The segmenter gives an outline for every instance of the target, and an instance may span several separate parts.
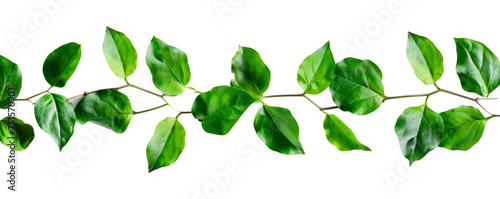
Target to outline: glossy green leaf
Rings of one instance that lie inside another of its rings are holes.
[[[456,70],[461,82],[461,86],[465,91],[477,93],[479,95],[486,97],[496,89],[500,84],[500,63],[495,54],[482,43],[471,39],[461,38],[455,38],[455,40],[457,51],[457,63]]]
[[[477,143],[480,139],[483,133],[486,123],[490,118],[485,118],[477,108],[470,106],[463,106],[440,113],[440,115],[444,122],[444,135],[439,146],[452,150],[468,150]]]
[[[382,74],[377,65],[369,60],[361,60],[353,58],[346,58],[337,64],[334,77],[330,87],[331,95],[335,103],[341,110],[360,115],[365,115],[370,113],[377,109],[383,101],[385,97],[384,92],[384,88],[382,82]]]
[[[121,32],[115,30],[107,27],[105,36],[103,44],[103,52],[109,66],[112,71],[120,78],[124,78],[130,75],[135,71],[137,64],[137,53],[131,42],[126,35]]]
[[[163,93],[168,96],[175,96],[183,92],[191,77],[187,56],[183,51],[175,47],[168,45],[161,40],[153,36],[147,51],[146,62],[152,74],[154,85]]]
[[[332,81],[334,73],[335,67],[335,62],[332,54],[330,48],[330,42],[327,42],[326,44],[304,59],[302,63],[299,67],[297,74],[297,81],[304,91],[305,94],[318,94],[324,91],[329,86]]]
[[[202,122],[203,129],[208,133],[223,135],[227,134],[245,111],[255,100],[247,93],[239,89],[227,86],[219,86],[213,88],[207,92],[200,94],[195,100],[192,106],[192,113],[195,118]]]
[[[6,58],[0,55],[0,108],[7,109],[20,93],[22,85],[22,75],[20,70],[17,65]]]
[[[232,60],[232,72],[235,76],[234,81],[231,85],[238,85],[239,88],[247,92],[256,99],[260,100],[264,93],[268,89],[270,82],[271,74],[269,69],[262,60],[258,52],[251,48],[238,46],[239,48]]]
[[[409,32],[408,35],[407,49],[406,51],[408,60],[413,68],[416,76],[423,82],[428,85],[433,84],[442,76],[444,69],[443,61],[443,57],[441,53],[432,42],[428,38]]]
[[[43,73],[46,80],[51,86],[64,87],[69,79],[72,75],[76,69],[81,57],[81,45],[73,42],[61,46],[49,54],[44,63],[43,68]]]
[[[26,149],[31,143],[35,136],[33,127],[30,125],[25,123],[21,120],[14,117],[4,117],[0,122],[0,141],[6,146],[12,149],[12,148],[16,151],[22,151]]]
[[[404,155],[409,161],[410,165],[415,161],[422,159],[427,154],[438,146],[443,136],[444,127],[443,120],[439,114],[428,108],[426,104],[420,106],[407,108],[398,118],[395,127],[395,131],[399,140],[401,149]]]
[[[35,104],[35,117],[40,128],[49,134],[53,139],[56,143],[60,150],[65,146],[70,139],[74,132],[75,120],[76,119],[74,110],[72,105],[67,98],[61,95],[51,93],[47,93],[42,97],[37,100]]]
[[[168,166],[174,163],[178,158],[182,152],[184,148],[185,144],[185,130],[176,118],[169,117],[162,121],[156,126],[154,134],[147,146],[146,152],[147,156],[149,171],[150,172],[159,168]]]
[[[111,89],[105,89],[87,95],[79,102],[75,108],[76,118],[79,123],[83,124],[89,121],[91,121],[112,130],[117,133],[123,133],[127,128],[134,113],[132,109],[131,104],[127,96],[118,91]]]
[[[349,151],[358,149],[365,151],[371,151],[371,149],[359,142],[350,128],[342,122],[339,118],[332,114],[328,114],[324,120],[323,126],[325,130],[327,139],[330,143],[337,147],[338,150],[343,151]]]
[[[289,110],[284,108],[268,106],[264,104],[258,111],[255,117],[254,123],[254,127],[256,132],[260,138],[271,150],[284,154],[305,154],[301,144],[299,140],[299,127],[295,119]]]

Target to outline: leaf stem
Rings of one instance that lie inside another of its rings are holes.
[[[200,94],[204,92],[201,92],[192,87],[185,86],[187,87],[184,87],[192,90],[196,93]]]
[[[287,97],[302,97],[306,99],[307,100],[321,111],[324,112],[324,110],[327,110],[339,108],[337,106],[327,107],[322,107],[320,106],[316,103],[304,93],[302,94],[287,94],[273,95],[263,96],[263,98],[270,98]]]
[[[141,111],[135,112],[134,110],[133,114],[135,115],[144,113],[148,112],[164,107],[170,105],[167,103],[164,104],[150,109],[149,109]]]
[[[145,92],[158,97],[163,98],[164,96],[163,94],[161,95],[148,90],[141,87],[137,86],[133,84],[127,84],[131,87]]]

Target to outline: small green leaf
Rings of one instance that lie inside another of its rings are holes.
[[[175,47],[168,45],[161,40],[155,37],[153,37],[147,51],[146,62],[150,70],[153,77],[153,83],[162,93],[168,96],[175,96],[183,92],[191,77],[187,56],[183,51]]]
[[[26,149],[30,144],[35,137],[34,131],[32,126],[23,122],[23,121],[14,117],[6,117],[1,120],[0,125],[0,141],[6,146],[12,148],[16,151],[22,151]]]
[[[444,69],[443,61],[443,57],[441,53],[432,42],[428,38],[409,32],[408,35],[407,49],[406,51],[408,60],[413,68],[416,76],[423,82],[428,85],[433,84],[442,76]]]
[[[465,91],[477,93],[479,95],[486,97],[496,89],[500,84],[500,63],[495,54],[482,43],[471,39],[461,38],[455,38],[455,40],[457,51],[457,63],[456,70],[461,82],[461,86]]]
[[[105,89],[87,95],[79,102],[75,108],[76,118],[79,123],[83,124],[89,121],[91,121],[112,130],[117,133],[123,133],[127,128],[134,113],[129,100],[127,96],[118,91],[111,89]]]
[[[60,152],[70,139],[74,132],[75,120],[76,119],[74,110],[72,105],[67,98],[61,95],[51,93],[47,93],[42,97],[37,100],[35,104],[35,117],[40,128],[49,134],[53,139],[56,143],[60,150]]]
[[[377,109],[383,101],[385,97],[384,92],[384,88],[382,82],[382,74],[378,66],[369,60],[361,60],[353,58],[346,58],[337,64],[334,77],[330,87],[331,94],[334,102],[341,110],[360,115],[365,115],[370,113]]]
[[[64,87],[69,79],[72,75],[76,69],[81,57],[81,45],[73,42],[71,42],[57,48],[57,49],[50,53],[46,59],[43,66],[43,73],[46,80],[51,86]]]
[[[219,86],[213,88],[209,91],[201,94],[196,98],[192,106],[192,113],[195,118],[202,122],[203,129],[208,133],[220,135],[224,135],[228,133],[248,107],[255,101],[248,93],[239,89],[227,86]]]
[[[117,76],[121,78],[125,78],[130,75],[135,71],[137,64],[137,53],[131,42],[126,35],[121,32],[115,30],[107,27],[105,36],[103,44],[103,52],[106,59],[110,68]]]
[[[255,117],[254,123],[254,127],[256,132],[260,138],[271,150],[284,154],[305,154],[301,144],[299,140],[299,127],[295,119],[289,110],[284,108],[267,106],[268,105],[263,105],[258,111]]]
[[[452,150],[468,150],[477,143],[480,139],[483,133],[486,123],[489,118],[485,118],[477,108],[470,106],[463,106],[440,113],[440,115],[444,122],[444,135],[439,146]]]
[[[343,151],[349,151],[358,149],[365,151],[371,151],[371,149],[359,142],[350,128],[342,122],[339,118],[332,114],[328,114],[324,120],[323,126],[325,130],[328,141],[332,144],[337,147],[338,150]]]
[[[184,148],[185,144],[185,130],[176,118],[169,117],[162,121],[157,125],[153,136],[149,142],[146,150],[147,158],[148,162],[149,172],[151,172],[162,167],[168,166],[174,163],[178,158],[182,152]]]
[[[20,70],[17,65],[6,58],[0,55],[0,108],[7,109],[20,93],[22,85],[22,75]]]
[[[335,67],[335,62],[332,54],[330,48],[330,42],[327,42],[326,44],[304,59],[302,63],[299,67],[297,74],[297,80],[300,85],[304,91],[305,94],[318,94],[325,90],[329,86],[332,81],[334,73]]]
[[[439,114],[428,108],[426,104],[420,106],[407,108],[398,118],[395,127],[395,131],[399,140],[401,149],[405,157],[409,160],[410,167],[413,162],[421,159],[429,152],[436,148],[439,144],[443,136],[444,127],[443,120]]]
[[[258,52],[251,48],[238,46],[239,48],[232,60],[232,72],[235,76],[234,81],[231,85],[238,85],[240,89],[241,89],[247,92],[256,99],[259,100],[261,99],[264,93],[268,89],[270,82],[271,74],[269,69],[262,60]]]

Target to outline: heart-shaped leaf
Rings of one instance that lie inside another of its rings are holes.
[[[130,75],[135,71],[137,64],[137,53],[131,42],[126,35],[121,32],[115,30],[107,27],[105,36],[103,44],[103,52],[106,59],[110,68],[117,76],[121,78],[125,78]]]
[[[0,55],[0,108],[7,109],[20,93],[22,85],[22,75],[20,70],[17,65],[6,58]]]
[[[162,167],[168,166],[174,163],[178,158],[182,152],[184,148],[185,144],[185,130],[176,118],[169,117],[159,122],[155,129],[154,135],[149,142],[146,150],[147,158],[148,162],[149,172],[151,172]]]
[[[256,99],[259,100],[261,99],[264,93],[268,89],[270,82],[271,74],[269,69],[262,60],[258,52],[251,48],[238,46],[239,48],[232,60],[232,67],[231,69],[235,76],[234,81],[231,85],[238,85],[239,88],[247,92]]]
[[[408,60],[413,68],[416,76],[423,82],[428,85],[433,84],[442,76],[444,69],[443,61],[443,57],[441,53],[432,42],[428,38],[409,32],[408,35],[407,49],[406,51]]]
[[[329,86],[332,81],[334,73],[335,67],[335,62],[332,54],[330,48],[330,42],[327,42],[325,45],[318,49],[312,54],[305,58],[301,65],[299,67],[297,74],[297,81],[304,91],[305,94],[318,94],[325,90]]]
[[[72,75],[76,69],[81,57],[81,45],[73,42],[71,42],[57,48],[57,49],[50,53],[46,59],[43,66],[43,73],[46,80],[51,86],[64,87],[69,79]]]
[[[330,143],[337,147],[338,150],[343,151],[349,151],[358,149],[365,151],[371,151],[371,149],[359,142],[350,128],[342,122],[339,118],[332,114],[328,114],[324,120],[323,126],[325,130],[327,139]]]
[[[480,139],[483,133],[486,123],[490,118],[485,118],[477,108],[470,106],[463,106],[440,113],[440,115],[444,122],[444,135],[439,146],[452,150],[468,150],[477,143]]]
[[[17,151],[22,151],[26,149],[30,144],[35,137],[34,131],[32,126],[23,122],[23,121],[14,117],[4,117],[0,122],[0,141],[6,146]]]

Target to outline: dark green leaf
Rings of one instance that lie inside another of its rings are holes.
[[[433,84],[442,76],[444,69],[443,61],[443,57],[441,53],[432,42],[428,38],[409,32],[408,35],[407,49],[406,51],[408,60],[413,68],[416,76],[423,82],[428,85]]]
[[[271,74],[268,68],[262,60],[258,52],[251,48],[238,46],[239,48],[232,60],[232,72],[235,76],[234,83],[230,85],[238,85],[240,89],[241,89],[247,92],[256,99],[260,100],[264,93],[268,89],[270,82]]]
[[[0,55],[0,92],[1,90],[0,97],[0,108],[4,109],[8,108],[15,99],[16,99],[20,92],[22,84],[22,75],[20,70],[17,65],[6,58]]]
[[[267,106],[265,105],[259,109],[255,117],[254,123],[254,127],[256,132],[260,138],[271,150],[284,154],[304,154],[304,151],[299,140],[299,127],[295,119],[289,110],[284,108]]]
[[[6,117],[1,120],[0,125],[0,141],[6,146],[12,148],[16,151],[22,151],[26,149],[30,144],[35,137],[33,127],[30,125],[25,123],[21,120],[14,117]]]
[[[297,75],[297,80],[300,85],[304,91],[305,94],[318,94],[325,90],[329,86],[332,81],[334,73],[335,67],[335,62],[332,54],[330,48],[330,42],[327,42],[326,44],[304,59],[298,70]]]
[[[175,96],[183,92],[191,77],[187,56],[183,51],[175,47],[168,45],[161,40],[155,37],[153,37],[147,51],[146,61],[153,77],[153,83],[161,92],[168,96]]]
[[[488,49],[483,43],[471,39],[461,38],[455,38],[455,41],[457,49],[457,63],[456,70],[461,82],[462,87],[465,91],[477,93],[479,95],[486,97],[496,89],[500,84],[500,62],[493,52]]]
[[[103,52],[106,59],[111,70],[120,78],[124,78],[130,75],[135,71],[137,64],[137,53],[135,49],[130,41],[126,35],[121,32],[115,30],[107,27],[105,36],[103,44]]]
[[[440,115],[444,122],[444,135],[439,146],[452,150],[468,150],[477,143],[480,139],[483,133],[486,123],[489,118],[485,118],[477,108],[470,106],[463,106],[440,113]]]
[[[382,74],[377,65],[369,60],[361,60],[353,58],[346,58],[337,64],[334,77],[330,87],[331,94],[334,102],[341,110],[360,115],[365,115],[370,113],[377,109],[383,101],[385,97],[382,81]]]
[[[86,95],[77,105],[75,109],[76,117],[77,121],[83,124],[89,121],[91,121],[112,130],[117,133],[123,133],[127,128],[134,113],[129,100],[127,96],[118,91],[111,89],[105,89]]]
[[[46,80],[51,86],[64,87],[69,79],[75,71],[78,64],[80,60],[81,54],[81,45],[73,42],[61,46],[49,54],[44,63],[43,68],[43,73]]]
[[[195,118],[202,122],[203,129],[208,133],[223,135],[227,134],[245,111],[255,100],[247,93],[239,89],[227,86],[219,86],[211,89],[210,91],[200,94],[195,100],[192,107],[192,113]]]
[[[168,166],[174,163],[178,158],[182,152],[184,148],[185,144],[185,130],[176,118],[169,117],[162,121],[157,125],[153,136],[149,142],[146,151],[148,163],[149,171],[150,172],[159,168]]]
[[[70,139],[73,134],[74,130],[75,122],[75,113],[72,105],[67,98],[61,95],[51,93],[47,93],[42,97],[37,100],[35,104],[35,117],[40,128],[49,134],[53,139],[56,143],[60,150],[65,146]]]
[[[326,132],[326,136],[329,142],[335,146],[336,146],[338,150],[343,151],[349,151],[357,149],[367,151],[371,151],[371,149],[359,142],[350,128],[342,122],[339,118],[331,114],[329,114],[325,117],[323,126]]]

